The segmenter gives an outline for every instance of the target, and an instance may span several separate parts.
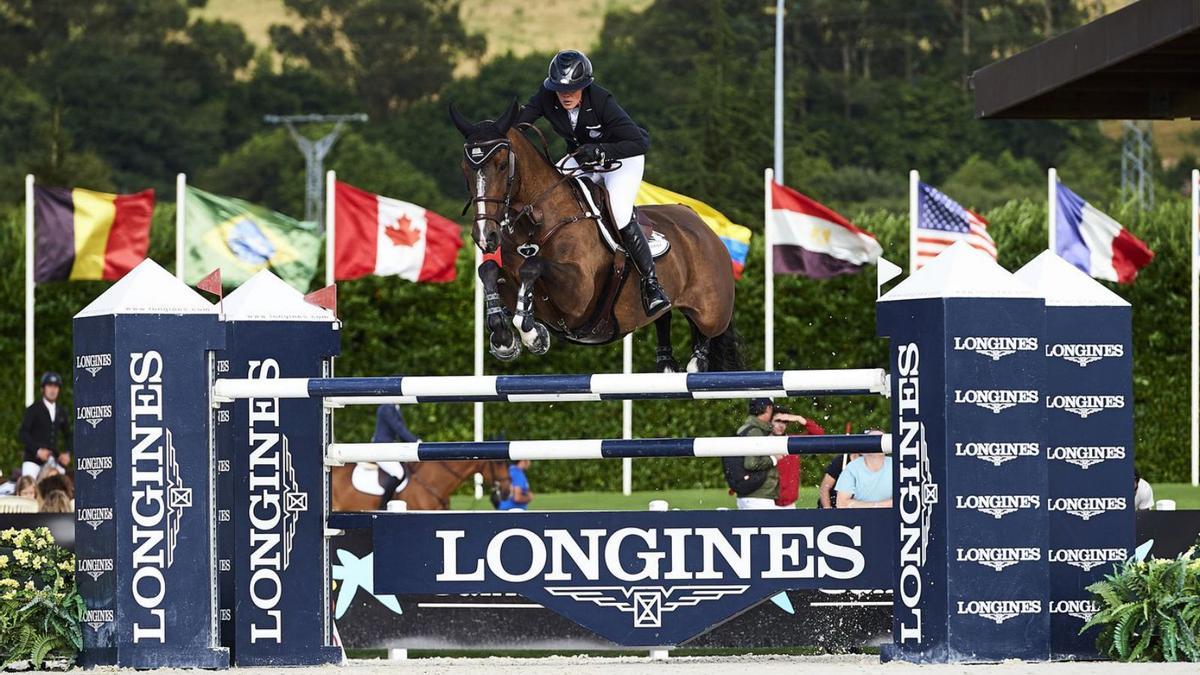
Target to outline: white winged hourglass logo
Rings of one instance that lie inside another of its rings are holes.
[[[582,602],[590,602],[602,607],[609,607],[632,614],[634,628],[660,628],[662,624],[662,614],[684,607],[695,606],[706,600],[717,600],[730,595],[739,595],[748,590],[749,585],[688,585],[684,586],[644,586],[634,587],[612,586],[553,587],[544,589],[551,595],[570,598]]]

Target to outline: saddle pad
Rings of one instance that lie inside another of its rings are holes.
[[[580,191],[586,200],[592,214],[596,214],[595,220],[602,238],[608,248],[613,252],[624,252],[623,247],[614,239],[611,228],[607,227],[603,219],[607,210],[601,209],[596,205],[593,190],[593,183],[585,178],[575,176],[574,180],[578,183]],[[642,219],[640,211],[635,207],[633,215],[646,234],[647,239],[652,258],[658,259],[670,250],[670,244],[666,237],[656,230],[653,230],[650,223]]]
[[[355,464],[351,477],[353,486],[357,491],[376,496],[383,496],[383,489],[380,484],[378,467],[372,463],[360,463]],[[408,481],[406,475],[396,489],[397,493],[405,488]]]

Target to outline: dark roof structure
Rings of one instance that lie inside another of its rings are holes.
[[[977,119],[1147,119],[1200,118],[1200,0],[1142,0],[976,71],[971,78]]]

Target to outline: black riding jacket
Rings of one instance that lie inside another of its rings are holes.
[[[517,123],[531,123],[540,117],[545,117],[554,129],[565,141],[571,153],[584,144],[599,144],[607,159],[620,159],[645,154],[649,148],[649,136],[645,129],[639,127],[621,107],[611,93],[594,83],[584,89],[576,128],[572,129],[567,111],[561,106],[555,93],[543,87],[529,99],[518,115]]]

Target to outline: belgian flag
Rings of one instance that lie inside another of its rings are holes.
[[[131,195],[111,194],[76,188],[34,187],[35,252],[34,279],[37,283],[61,280],[118,280],[145,258],[148,251],[151,220],[154,204],[154,191],[150,189]]]

